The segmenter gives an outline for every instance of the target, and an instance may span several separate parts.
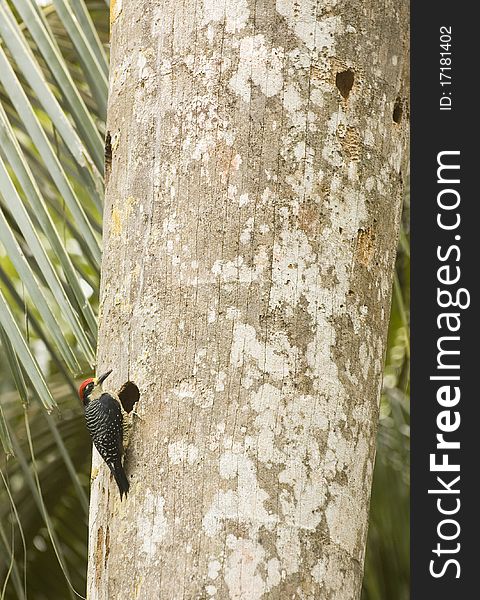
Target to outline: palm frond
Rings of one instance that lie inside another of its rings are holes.
[[[0,350],[6,360],[0,362],[0,465],[0,554],[7,559],[0,563],[0,598],[44,597],[47,588],[51,597],[73,597],[85,587],[90,444],[81,415],[82,411],[74,392],[78,375],[92,370],[95,358],[97,294],[101,253],[100,239],[103,196],[103,140],[106,106],[108,68],[105,45],[108,40],[108,8],[104,3],[60,0],[43,7],[35,0],[0,0]],[[88,9],[94,10],[96,29]]]

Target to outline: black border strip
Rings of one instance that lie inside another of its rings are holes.
[[[479,77],[477,62],[478,21],[472,11],[475,4],[441,1],[435,2],[413,2],[411,8],[411,287],[411,340],[412,344],[411,385],[412,463],[411,472],[411,598],[421,600],[430,596],[436,600],[480,597],[477,590],[479,521],[478,465],[480,433],[477,345],[480,335],[474,285],[478,276],[478,243],[480,239],[479,198],[475,177],[480,170],[479,161],[476,83]],[[438,465],[445,461],[459,471],[441,471],[430,463],[430,454],[434,455],[433,463]],[[448,448],[437,448],[438,435],[451,444]],[[448,291],[460,306],[439,306],[440,302],[449,305]],[[438,349],[460,353],[441,354]],[[440,164],[458,167],[438,169]],[[458,315],[454,317],[439,317],[446,313]],[[455,401],[456,387],[461,397]]]

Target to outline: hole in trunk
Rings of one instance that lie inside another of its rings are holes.
[[[110,174],[112,162],[112,154],[111,135],[108,130],[105,137],[104,156],[105,160],[104,164],[104,168],[105,180],[108,180]]]
[[[354,81],[354,74],[352,70],[348,69],[345,71],[337,73],[336,78],[336,85],[344,99],[347,99],[352,88]]]
[[[123,384],[118,392],[118,396],[123,407],[126,412],[129,413],[132,411],[134,406],[138,401],[140,397],[140,393],[138,388],[136,384],[130,381],[128,381]]]
[[[398,96],[397,98],[394,105],[393,114],[393,121],[399,124],[401,121],[403,113],[402,101]]]

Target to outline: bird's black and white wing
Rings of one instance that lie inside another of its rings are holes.
[[[117,400],[107,393],[103,393],[99,398],[90,402],[85,410],[85,414],[86,424],[96,448],[101,456],[109,466],[118,462],[123,453],[123,418],[120,405]]]

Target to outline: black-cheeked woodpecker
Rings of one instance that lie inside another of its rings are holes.
[[[123,435],[124,431],[124,418],[121,404],[117,394],[102,390],[102,384],[112,371],[111,370],[96,379],[90,378],[83,381],[79,388],[79,395],[84,405],[86,425],[95,447],[109,468],[114,477],[120,492],[121,499],[128,493],[129,483],[122,464],[122,458],[124,451]]]

